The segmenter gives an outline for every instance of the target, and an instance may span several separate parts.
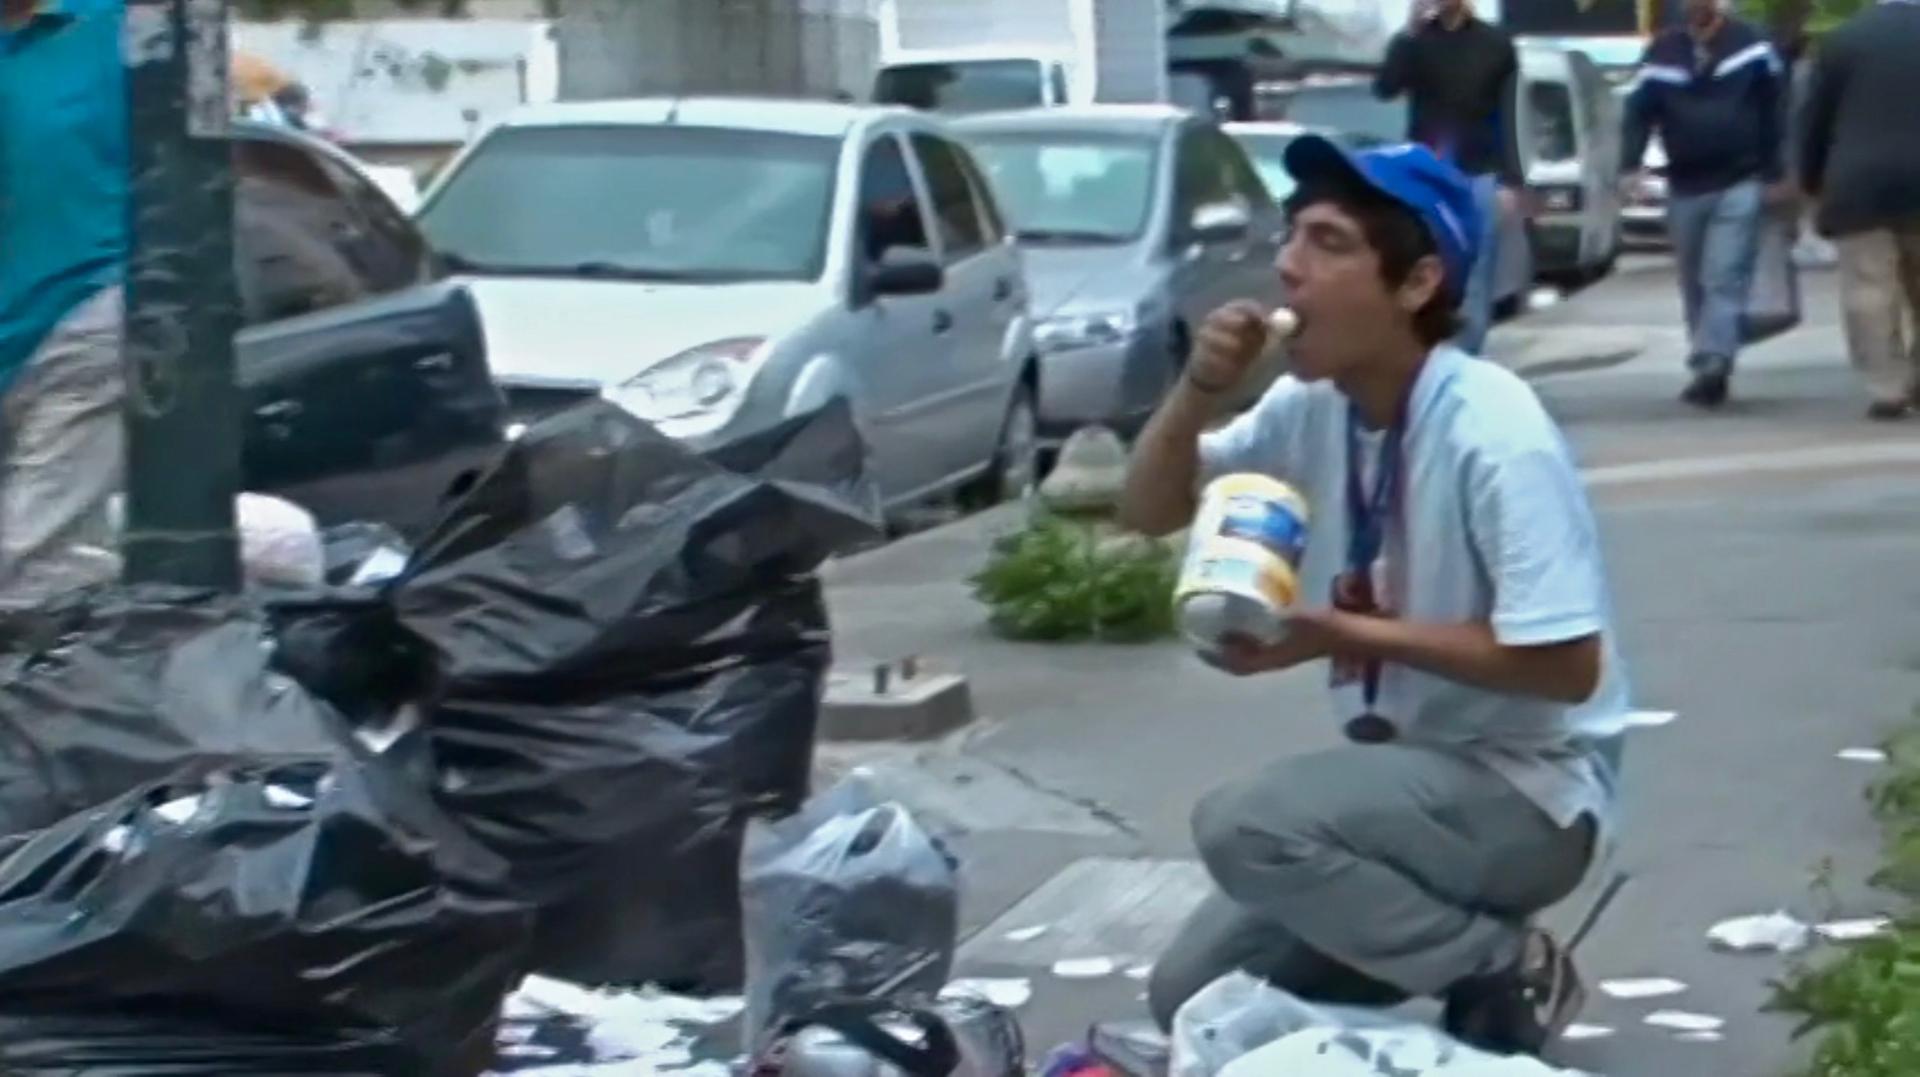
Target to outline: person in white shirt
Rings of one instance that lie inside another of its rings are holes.
[[[1470,180],[1419,145],[1351,152],[1310,135],[1290,146],[1286,164],[1300,186],[1287,205],[1293,229],[1277,265],[1299,324],[1287,345],[1292,369],[1248,412],[1209,434],[1220,405],[1269,346],[1267,312],[1250,303],[1231,304],[1210,316],[1179,384],[1139,439],[1122,504],[1125,523],[1161,535],[1190,523],[1202,483],[1222,473],[1260,471],[1293,485],[1311,505],[1301,600],[1279,645],[1232,639],[1210,660],[1233,674],[1252,677],[1325,660],[1350,745],[1285,759],[1207,795],[1193,817],[1197,848],[1218,888],[1155,966],[1148,997],[1161,1023],[1216,977],[1245,970],[1312,1001],[1387,1005],[1416,995],[1444,1000],[1446,1030],[1468,1044],[1502,1053],[1536,1053],[1574,1017],[1584,996],[1570,957],[1530,919],[1574,891],[1610,838],[1629,686],[1616,648],[1594,517],[1564,439],[1531,390],[1508,370],[1448,346],[1480,233]]]

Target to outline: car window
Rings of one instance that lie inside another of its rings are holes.
[[[1302,126],[1327,130],[1366,143],[1395,143],[1407,139],[1407,106],[1403,100],[1383,101],[1375,96],[1370,85],[1365,83],[1337,83],[1302,87],[1286,96],[1283,107],[1284,119]]]
[[[876,78],[875,101],[929,111],[960,112],[999,111],[1044,105],[1045,75],[1038,60],[1010,59],[897,64],[882,69]]]
[[[1285,150],[1296,136],[1288,134],[1243,134],[1236,137],[1251,160],[1271,199],[1277,203],[1282,203],[1296,190],[1297,184],[1285,164]]]
[[[373,291],[384,294],[421,283],[429,274],[429,249],[416,228],[394,205],[391,199],[368,179],[347,165],[331,159],[322,159],[321,163],[358,217],[364,230],[358,242],[348,244],[348,254],[361,264],[362,272]]]
[[[1054,103],[1063,105],[1069,103],[1069,89],[1067,77],[1064,67],[1058,63],[1051,65],[1050,76]]]
[[[985,245],[982,223],[964,170],[951,144],[930,135],[913,135],[912,142],[926,178],[932,201],[933,215],[941,234],[943,251],[947,262],[955,263],[980,253]]]
[[[1232,205],[1251,210],[1270,199],[1258,177],[1247,163],[1245,155],[1218,131],[1210,128],[1190,127],[1181,134],[1178,164],[1177,223],[1184,224],[1202,207]]]
[[[989,245],[999,245],[1007,237],[1007,229],[992,186],[972,156],[964,147],[953,145],[954,154],[968,180],[984,231],[984,238]]]
[[[341,245],[361,228],[359,218],[332,180],[310,155],[290,145],[262,139],[243,139],[234,145],[235,189],[235,257],[244,317],[249,325],[325,310],[370,295],[376,290]]]
[[[861,247],[869,264],[879,264],[889,252],[898,250],[924,258],[932,257],[922,206],[897,139],[884,135],[868,149],[862,168],[859,206]]]
[[[1145,231],[1150,217],[1160,157],[1154,138],[1093,132],[1035,130],[978,132],[968,140],[972,154],[991,181],[991,187],[1016,237],[1025,243],[1122,244],[1138,238]]]
[[[434,249],[467,271],[706,283],[778,280],[817,280],[824,269],[842,142],[840,138],[692,125],[609,124],[498,129],[478,146],[437,189],[419,215],[419,225]]]
[[[1529,82],[1527,89],[1527,97],[1530,131],[1530,143],[1535,159],[1543,161],[1567,161],[1578,157],[1577,139],[1572,98],[1568,86],[1557,82]]]

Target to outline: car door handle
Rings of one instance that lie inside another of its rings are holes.
[[[932,326],[935,334],[943,334],[953,329],[954,319],[950,312],[943,310],[934,312]]]
[[[1003,277],[996,281],[993,293],[993,297],[996,302],[1005,302],[1013,296],[1013,284],[1010,279]]]
[[[255,414],[258,418],[269,421],[285,421],[298,417],[304,410],[303,405],[293,400],[280,400],[255,408]]]

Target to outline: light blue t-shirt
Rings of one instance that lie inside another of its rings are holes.
[[[1376,569],[1376,597],[1398,617],[1430,623],[1489,622],[1503,645],[1546,645],[1600,634],[1604,653],[1603,679],[1593,698],[1578,706],[1486,691],[1393,663],[1383,667],[1376,711],[1395,722],[1405,740],[1454,745],[1486,761],[1564,827],[1591,813],[1604,835],[1612,830],[1620,745],[1629,711],[1629,681],[1616,644],[1595,519],[1566,441],[1531,389],[1509,370],[1444,345],[1431,353],[1413,388],[1403,451],[1401,509],[1388,526],[1384,554]],[[1201,441],[1205,476],[1248,471],[1269,474],[1295,487],[1309,503],[1310,521],[1302,571],[1303,593],[1325,603],[1347,557],[1348,400],[1330,383],[1307,384],[1289,377],[1278,381],[1255,407]],[[1334,687],[1333,704],[1343,720],[1366,711],[1361,687]],[[1363,438],[1363,465],[1370,481],[1382,437]]]
[[[0,31],[0,392],[16,377],[57,324],[100,289],[122,281],[129,242],[129,157],[124,69],[120,52],[123,0],[42,0],[36,13],[21,28]]]

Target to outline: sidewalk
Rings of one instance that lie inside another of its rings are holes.
[[[1920,664],[1908,643],[1920,628],[1920,577],[1911,572],[1910,540],[1920,522],[1920,478],[1834,474],[1810,483],[1779,475],[1767,491],[1705,483],[1599,503],[1639,707],[1680,713],[1673,724],[1637,733],[1629,754],[1621,865],[1636,878],[1582,954],[1589,978],[1669,976],[1690,985],[1686,993],[1648,1003],[1620,1003],[1597,992],[1583,1020],[1615,1030],[1609,1038],[1564,1046],[1560,1061],[1617,1077],[1764,1077],[1784,1071],[1794,1055],[1785,1023],[1759,1014],[1779,959],[1710,953],[1703,934],[1718,919],[1786,907],[1808,917],[1879,912],[1875,898],[1852,885],[1872,864],[1875,840],[1858,795],[1872,769],[1836,759],[1839,749],[1870,744],[1920,696]],[[1035,997],[1022,1011],[1035,1053],[1082,1032],[1090,1019],[1139,1016],[1141,983],[1126,974],[1150,959],[1205,883],[1192,861],[1186,815],[1203,791],[1274,756],[1336,743],[1319,676],[1311,670],[1242,682],[1207,669],[1175,642],[1141,647],[1016,645],[991,638],[964,580],[984,562],[993,536],[1018,524],[1018,514],[1003,508],[834,565],[827,575],[839,650],[843,660],[920,654],[969,674],[982,722],[953,744],[828,752],[835,766],[866,761],[933,825],[948,834],[966,865],[964,974],[1028,979]],[[1697,1011],[1727,1020],[1722,1043],[1687,1043],[1640,1023],[1656,1007]],[[1824,911],[1810,904],[1807,885],[1821,861],[1830,859],[1843,907]],[[1055,960],[1110,957],[1114,973],[1085,980],[1053,976]],[[1819,389],[1837,397],[1851,376],[1837,365]],[[1562,928],[1581,910],[1563,907],[1548,919]]]

